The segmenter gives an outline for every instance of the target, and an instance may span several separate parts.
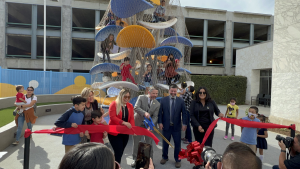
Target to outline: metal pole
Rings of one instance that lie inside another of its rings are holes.
[[[46,0],[44,0],[44,71],[46,71]]]
[[[202,62],[202,66],[207,66],[207,42],[208,26],[208,20],[204,20],[204,24],[203,35],[203,54],[202,58],[203,56]]]
[[[30,136],[26,138],[25,138],[24,153],[24,162],[23,169],[29,169],[29,161],[30,157],[29,159],[30,151]]]

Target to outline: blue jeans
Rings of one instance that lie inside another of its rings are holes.
[[[23,116],[19,116],[18,119],[18,125],[16,137],[16,141],[19,141],[23,127],[25,119],[24,113]],[[31,122],[28,122],[27,125],[28,129],[32,130],[32,126]]]
[[[188,116],[188,120],[187,127],[185,135],[185,138],[189,141],[187,142],[192,142],[192,134],[190,124],[190,116],[189,112],[187,112]]]
[[[279,169],[279,166],[277,165],[275,165],[271,168],[274,169]]]
[[[146,87],[150,87],[150,82],[144,82],[144,86]]]
[[[174,154],[174,158],[176,162],[180,162],[181,160],[178,159],[178,156],[181,149],[181,131],[174,131],[174,126],[170,126],[169,129],[170,130],[163,130],[163,135],[170,143],[171,136],[173,137],[175,145]],[[169,144],[164,141],[163,142],[163,147],[162,152],[163,150],[162,158],[164,159],[168,159],[168,152]]]

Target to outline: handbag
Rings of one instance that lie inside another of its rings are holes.
[[[16,116],[17,112],[15,111],[13,111],[13,116]]]

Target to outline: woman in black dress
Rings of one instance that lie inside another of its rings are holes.
[[[195,135],[195,140],[201,143],[208,128],[211,123],[215,120],[213,114],[214,116],[214,112],[218,117],[222,117],[225,115],[221,113],[220,112],[220,111],[216,104],[211,98],[209,94],[207,89],[204,87],[200,87],[197,91],[196,95],[196,99],[192,101],[190,107],[190,111],[191,123],[193,127],[194,137]],[[209,146],[212,147],[213,137],[214,133],[214,129],[212,131],[205,143],[205,146]]]
[[[211,123],[215,120],[214,117],[214,113],[219,117],[224,117],[224,114],[220,113],[220,111],[216,104],[211,98],[209,94],[207,89],[204,87],[200,87],[197,91],[196,95],[195,96],[196,99],[192,101],[190,107],[190,111],[191,123],[193,127],[193,131],[196,142],[197,141],[202,144],[203,139],[208,128]],[[205,146],[209,146],[212,147],[213,138],[214,134],[214,130],[213,129],[211,133],[205,142]],[[198,169],[201,167],[199,166],[195,166],[192,168]]]

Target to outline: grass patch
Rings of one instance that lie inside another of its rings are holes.
[[[10,108],[0,109],[0,127],[1,127],[13,121],[15,116],[13,116],[13,112],[15,108],[16,107],[8,107]],[[37,106],[48,105],[53,104],[57,104],[72,103],[69,101],[67,102],[58,102],[42,103],[37,103]]]

